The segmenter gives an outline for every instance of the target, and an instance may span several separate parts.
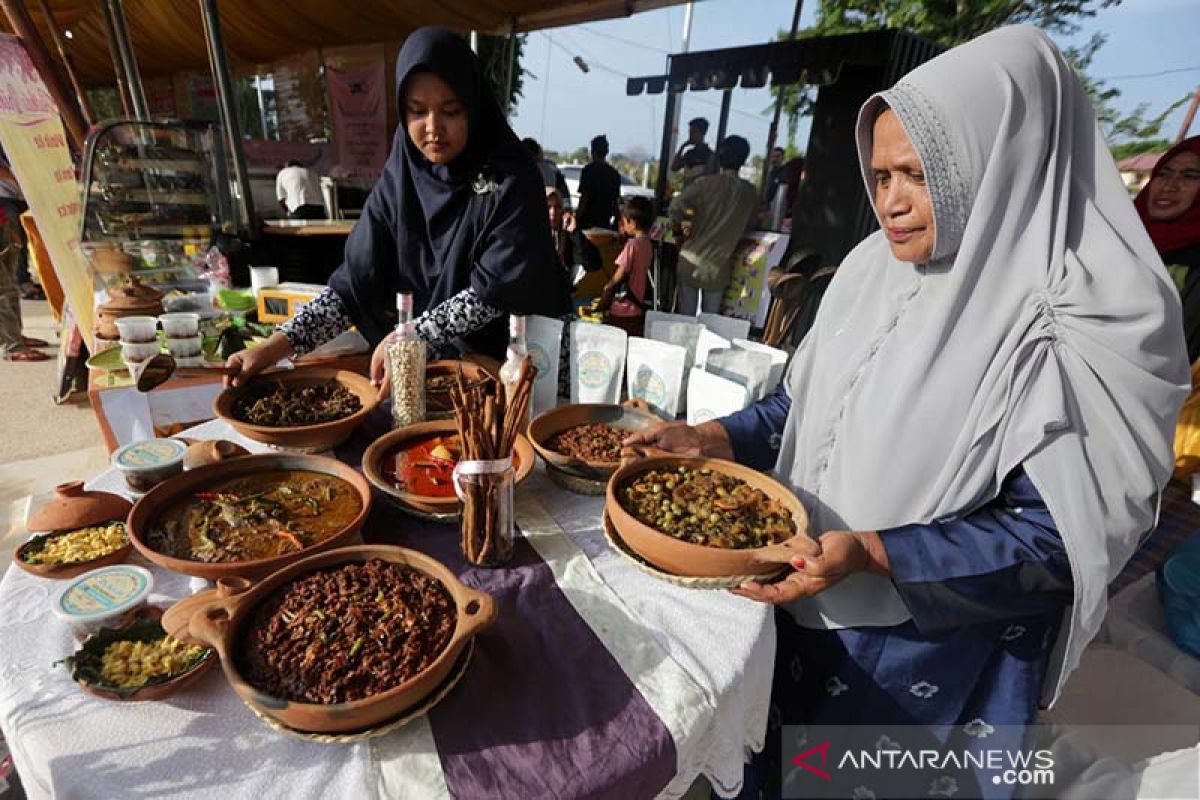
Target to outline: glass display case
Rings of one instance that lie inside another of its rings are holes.
[[[147,122],[123,120],[103,124],[89,135],[85,148],[83,168],[83,220],[80,242],[109,243],[145,242],[150,246],[146,266],[153,267],[159,253],[169,252],[171,243],[207,246],[216,231],[232,231],[235,222],[227,164],[218,125],[204,121]]]

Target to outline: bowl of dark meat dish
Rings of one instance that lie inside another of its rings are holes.
[[[811,551],[807,513],[797,497],[781,484],[761,472],[730,461],[658,454],[643,458],[625,461],[607,484],[605,511],[614,529],[626,545],[647,562],[664,571],[678,576],[713,577],[770,575],[776,573],[794,557]]]
[[[454,411],[450,392],[457,384],[460,372],[465,386],[472,387],[496,380],[495,376],[479,364],[464,360],[440,360],[427,363],[425,384],[426,400],[426,420],[453,419]]]
[[[313,452],[331,449],[346,440],[377,404],[377,390],[367,378],[352,371],[317,367],[299,367],[292,370],[271,371],[253,378],[243,386],[226,388],[213,402],[213,413],[249,439],[284,449]]]
[[[363,472],[370,482],[403,509],[425,516],[452,517],[461,512],[461,503],[453,487],[452,474],[461,454],[456,426],[452,419],[419,423],[392,431],[373,442],[364,453],[362,460]],[[514,444],[513,463],[516,483],[520,483],[531,473],[535,458],[532,447],[524,436],[518,434]]]
[[[278,571],[256,584],[232,579],[177,604],[163,617],[163,626],[172,636],[215,648],[228,681],[243,701],[261,714],[295,730],[328,734],[364,731],[396,718],[428,697],[446,680],[475,634],[495,622],[496,602],[487,594],[462,584],[442,563],[413,550],[387,545],[358,545],[315,555]]]
[[[344,545],[357,534],[369,511],[371,502],[370,486],[355,469],[329,457],[279,453],[246,456],[191,470],[156,486],[135,504],[127,520],[128,535],[135,548],[151,562],[179,573],[211,579],[234,576],[259,577],[315,552]]]
[[[572,404],[558,407],[544,412],[534,419],[529,428],[529,438],[536,451],[549,466],[573,476],[604,481],[615,472],[621,461],[622,441],[632,434],[657,424],[662,421],[650,411],[615,404]]]

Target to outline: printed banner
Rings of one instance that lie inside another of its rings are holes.
[[[329,94],[335,161],[344,175],[373,179],[378,178],[386,161],[389,143],[387,133],[386,72],[384,63],[381,59],[371,65],[354,69],[338,70],[327,67],[325,75]]]
[[[93,353],[93,291],[87,263],[78,241],[81,224],[82,203],[66,135],[55,103],[17,37],[0,34],[0,142],[32,212],[56,274],[72,309],[82,335]]]
[[[730,284],[725,293],[720,312],[725,315],[750,321],[754,327],[760,328],[765,325],[770,303],[770,293],[767,284],[767,272],[780,263],[787,249],[789,238],[786,234],[754,231],[746,234],[735,249],[733,256],[734,262]]]

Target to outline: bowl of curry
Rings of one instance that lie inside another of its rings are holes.
[[[128,535],[135,548],[151,561],[170,570],[207,579],[261,576],[310,554],[346,544],[360,529],[371,507],[370,485],[351,467],[332,458],[297,454],[260,454],[197,468],[164,482],[143,496],[134,506],[127,521]]]
[[[370,483],[385,494],[403,510],[434,518],[453,518],[461,512],[461,503],[456,494],[452,480],[453,471],[461,454],[455,422],[451,419],[419,423],[395,430],[377,439],[364,453],[362,460],[363,471]],[[516,484],[528,477],[534,465],[535,455],[527,438],[519,433],[515,441],[513,458]]]

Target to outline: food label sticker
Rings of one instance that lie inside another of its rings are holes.
[[[635,375],[635,380],[630,392],[632,397],[644,399],[653,406],[662,407],[666,405],[666,384],[663,378],[647,364],[642,364]]]
[[[118,455],[117,461],[119,465],[127,467],[151,467],[166,464],[180,457],[186,449],[182,443],[175,440],[157,439],[139,443],[130,447]]]
[[[73,586],[64,593],[60,601],[60,607],[67,614],[86,616],[114,609],[143,591],[147,585],[145,577],[139,573],[122,570],[95,575]]]
[[[548,355],[543,347],[537,343],[529,343],[527,347],[529,357],[533,366],[538,370],[537,379],[542,379],[549,375],[549,360]]]
[[[579,374],[580,382],[585,386],[591,388],[601,388],[609,385],[613,372],[613,366],[609,358],[602,352],[593,350],[582,353],[579,360]]]

